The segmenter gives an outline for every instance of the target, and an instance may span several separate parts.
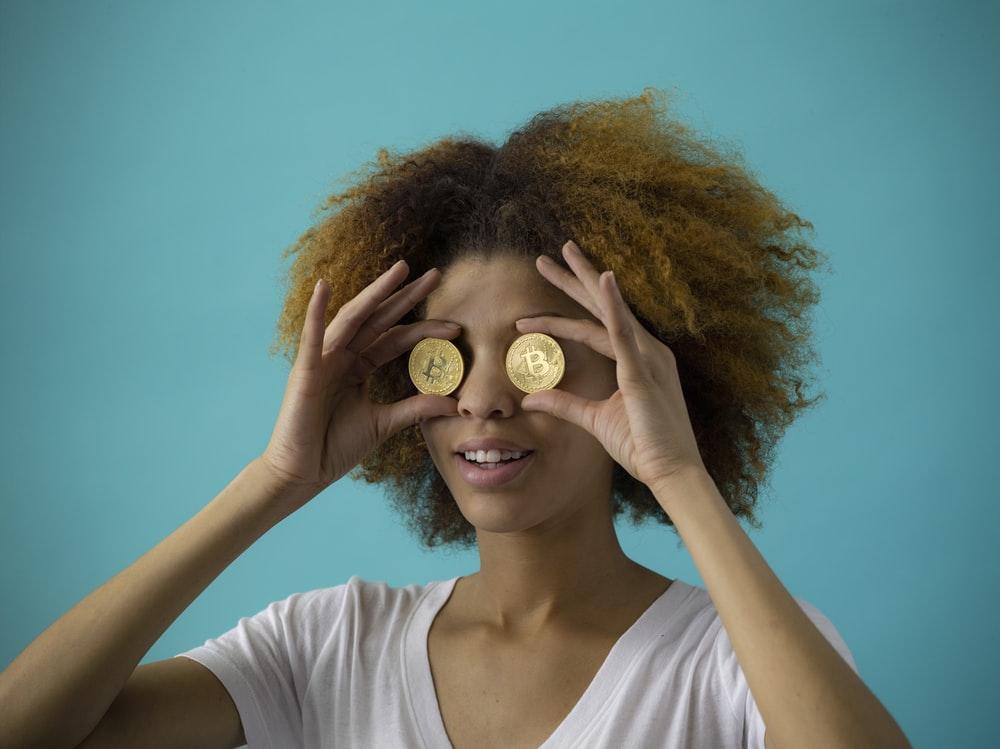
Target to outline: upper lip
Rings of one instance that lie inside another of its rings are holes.
[[[531,449],[520,446],[515,443],[505,440],[493,438],[477,438],[463,442],[456,448],[456,452],[461,453],[480,450],[487,451],[491,449],[495,449],[503,451],[520,452],[530,452]]]

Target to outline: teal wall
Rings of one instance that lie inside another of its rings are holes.
[[[412,148],[459,130],[499,140],[535,112],[571,100],[639,94],[645,85],[677,90],[679,115],[703,134],[736,143],[761,181],[817,227],[813,241],[830,256],[834,274],[818,276],[824,296],[815,318],[825,402],[787,432],[761,516],[766,528],[750,536],[790,591],[820,607],[843,634],[865,679],[917,746],[983,747],[994,737],[987,718],[1000,697],[995,677],[998,576],[990,513],[996,504],[997,321],[998,5],[984,2],[601,2],[406,3],[116,2],[3,2],[0,8],[0,314],[3,326],[0,570],[0,663],[6,664],[57,617],[192,516],[267,444],[287,377],[286,362],[266,355],[281,302],[282,250],[296,239],[337,178],[374,157],[377,147]],[[376,489],[344,479],[264,536],[217,579],[154,645],[144,663],[193,647],[292,592],[340,584],[354,574],[399,585],[466,574],[479,566],[475,553],[422,553]],[[670,530],[620,525],[627,553],[660,573],[701,585],[702,579]]]

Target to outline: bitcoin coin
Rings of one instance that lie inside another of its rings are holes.
[[[507,352],[505,364],[508,377],[519,389],[527,393],[555,387],[561,379],[565,370],[565,362],[563,352],[556,340],[543,333],[528,333],[520,336],[512,343]]]
[[[463,376],[464,366],[461,354],[457,347],[447,339],[428,337],[418,342],[410,352],[408,367],[410,379],[420,392],[439,395],[448,395],[457,388]]]

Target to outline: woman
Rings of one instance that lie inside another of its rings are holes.
[[[170,722],[151,694],[179,709],[179,692],[204,690],[199,714],[219,746],[327,746],[526,747],[909,746],[900,728],[861,679],[841,635],[816,607],[789,594],[738,524],[738,516],[759,527],[753,512],[774,444],[797,412],[816,403],[800,396],[810,334],[801,317],[819,296],[807,275],[821,255],[789,232],[812,225],[786,210],[744,170],[667,118],[660,93],[649,88],[637,98],[567,105],[539,114],[498,148],[475,139],[444,139],[412,154],[382,152],[375,170],[325,205],[341,207],[300,237],[278,338],[294,364],[274,432],[263,454],[216,501],[215,523],[230,529],[228,552],[156,624],[165,628],[243,547],[345,474],[383,485],[425,546],[477,546],[481,568],[473,574],[397,588],[355,577],[335,587],[294,594],[177,658],[137,668],[123,688],[92,702],[89,715],[103,717],[90,737],[125,736],[145,704],[144,735],[209,737]],[[627,509],[634,523],[649,519],[675,528],[702,573],[706,589],[665,577],[627,558],[618,542],[613,521]],[[559,386],[524,394],[503,364],[512,341],[531,331],[553,337],[565,353]],[[425,338],[448,339],[462,356],[462,376],[447,395],[416,393],[403,355]],[[221,518],[240,490],[250,492],[257,515]]]

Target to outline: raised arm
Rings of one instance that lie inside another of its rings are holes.
[[[223,570],[272,527],[302,503],[286,495],[269,471],[262,469],[259,457],[247,465],[213,500],[144,555],[85,597],[38,636],[0,674],[0,747],[24,749],[30,747],[75,747],[96,727],[146,653],[170,625]]]

